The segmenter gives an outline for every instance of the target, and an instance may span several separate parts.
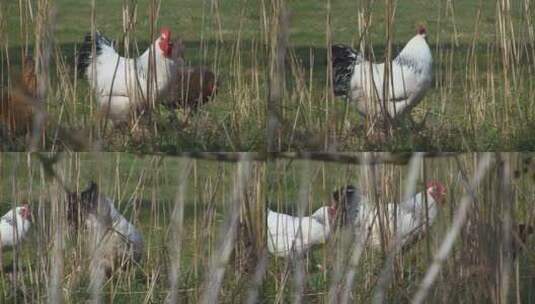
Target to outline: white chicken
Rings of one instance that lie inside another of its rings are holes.
[[[390,232],[399,237],[402,247],[422,234],[426,232],[427,227],[433,223],[444,200],[446,189],[440,182],[431,181],[426,184],[426,191],[418,193],[406,201],[396,205],[391,203],[386,205],[386,213],[387,217],[385,221]],[[378,249],[381,245],[381,232],[376,207],[367,202],[361,204],[361,209],[355,223],[361,232],[364,229],[369,235],[369,240],[372,246]],[[426,198],[428,210],[425,210]]]
[[[366,60],[352,48],[344,45],[336,45],[332,46],[333,66],[333,88],[336,96],[345,96],[349,101],[356,102],[358,110],[364,115],[376,113],[369,109],[370,105],[376,109],[382,109],[381,113],[388,114],[391,118],[395,119],[408,112],[421,101],[432,82],[432,54],[426,39],[426,27],[420,26],[416,34],[405,46],[396,58],[392,61],[390,75],[387,82],[389,92],[385,95],[385,63],[376,64]],[[368,101],[378,102],[374,105]]]
[[[342,218],[353,219],[358,215],[358,211],[360,199],[360,195],[357,189],[352,186],[346,186],[334,192],[329,206],[324,206],[318,209],[310,217],[297,217],[268,210],[267,219],[268,243],[268,250],[271,254],[282,257],[288,257],[296,254],[298,255],[307,252],[312,246],[325,243],[334,229],[337,218],[342,219]],[[339,223],[349,222],[345,220]]]
[[[126,121],[132,112],[142,108],[149,103],[152,97],[156,100],[164,95],[176,78],[177,69],[181,59],[179,55],[183,46],[180,42],[174,44],[171,40],[171,33],[169,29],[162,27],[160,36],[139,58],[129,58],[121,57],[116,51],[112,42],[97,31],[94,38],[96,54],[94,58],[92,53],[93,41],[91,34],[86,35],[78,56],[78,71],[88,79],[91,87],[95,93],[97,102],[103,111],[114,121]],[[150,53],[153,48],[155,66],[149,68]],[[148,89],[149,83],[156,86],[152,92],[153,96],[148,96]],[[148,74],[150,69],[154,74],[154,76]]]
[[[127,262],[134,262],[139,263],[143,256],[144,241],[142,236],[135,226],[131,223],[115,208],[112,200],[100,194],[96,183],[92,182],[89,187],[80,194],[72,193],[68,193],[68,217],[73,226],[77,228],[81,222],[87,229],[90,236],[94,238],[93,243],[98,245],[101,256],[97,261],[108,272],[114,268],[116,260],[123,266]]]
[[[307,251],[312,246],[326,242],[331,231],[331,225],[336,211],[331,207],[325,206],[318,209],[310,216],[301,218],[268,210],[267,220],[268,224],[268,249],[270,253],[277,256],[288,257],[294,253],[299,254]]]
[[[13,247],[25,238],[31,225],[31,212],[29,206],[26,204],[15,208],[6,213],[5,215],[0,218],[0,248]]]

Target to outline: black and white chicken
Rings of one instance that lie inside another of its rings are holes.
[[[335,96],[345,96],[350,102],[355,102],[360,113],[364,115],[372,114],[377,112],[386,114],[395,119],[408,112],[421,101],[432,82],[432,54],[426,39],[427,32],[425,27],[420,26],[416,34],[405,46],[399,54],[391,63],[391,68],[388,79],[385,79],[385,63],[373,63],[367,60],[360,54],[350,47],[343,45],[336,45],[332,46],[333,82]],[[383,91],[388,86],[388,92]]]
[[[82,226],[86,229],[90,237],[98,237],[94,242],[98,245],[102,256],[98,259],[107,272],[114,269],[117,261],[123,266],[128,262],[134,262],[139,263],[143,256],[144,243],[142,235],[137,228],[122,215],[114,206],[113,200],[101,194],[96,183],[92,182],[88,188],[79,194],[75,192],[69,193],[67,198],[68,204],[68,218],[73,227],[78,228]]]

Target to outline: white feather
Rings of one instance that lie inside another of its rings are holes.
[[[0,219],[0,242],[2,247],[12,247],[14,246],[26,237],[28,231],[31,225],[30,221],[21,217],[20,212],[23,207],[16,207],[15,209],[8,212]]]
[[[328,207],[321,207],[310,216],[301,218],[292,216],[286,214],[278,213],[268,210],[267,220],[268,236],[268,249],[271,254],[283,257],[287,257],[295,253],[299,254],[307,251],[314,245],[325,243],[329,236],[331,231],[328,216]]]

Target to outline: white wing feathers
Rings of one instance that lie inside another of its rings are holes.
[[[310,216],[301,218],[292,216],[286,214],[278,213],[268,210],[267,222],[268,228],[268,249],[271,254],[287,257],[295,253],[299,254],[305,252],[312,246],[326,242],[330,233],[330,228],[328,222],[328,218],[327,207],[320,208]]]

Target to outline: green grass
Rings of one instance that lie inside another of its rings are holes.
[[[330,28],[326,26],[328,9],[325,1],[313,0],[303,2],[295,1],[290,3],[289,55],[287,60],[286,83],[282,103],[282,128],[277,141],[281,150],[394,150],[398,151],[425,150],[531,150],[535,145],[531,133],[535,112],[532,102],[535,88],[532,75],[535,63],[529,32],[534,28],[527,18],[533,11],[526,11],[521,0],[511,3],[511,11],[501,12],[495,3],[486,1],[456,3],[452,6],[441,1],[422,1],[400,2],[395,9],[393,35],[394,56],[414,34],[416,24],[427,24],[434,60],[435,82],[421,104],[411,114],[417,122],[429,111],[428,118],[422,129],[413,130],[405,120],[388,136],[382,139],[366,136],[363,127],[368,124],[351,105],[347,106],[341,99],[330,99],[326,84],[327,32],[332,32],[332,43],[355,44],[359,39],[358,15],[366,4],[353,1],[333,1],[330,11]],[[103,137],[102,148],[109,151],[155,151],[174,152],[187,150],[236,151],[264,150],[268,84],[269,50],[272,12],[271,4],[260,1],[242,1],[222,2],[215,8],[210,2],[194,1],[162,2],[156,26],[167,25],[186,42],[186,59],[194,64],[206,65],[214,69],[222,81],[218,96],[194,115],[186,126],[169,122],[172,115],[182,123],[185,115],[159,107],[154,118],[158,131],[148,125],[149,134],[140,140],[121,130],[100,131],[85,78],[75,83],[70,69],[75,49],[90,28],[91,4],[62,0],[56,2],[55,34],[52,43],[59,58],[64,58],[68,70],[51,69],[52,83],[47,105],[51,116],[68,128],[83,129],[93,143]],[[15,74],[20,65],[21,47],[34,47],[35,20],[24,19],[22,30],[17,1],[4,4],[7,10],[3,22],[6,32],[2,52],[4,85],[8,74]],[[122,3],[118,1],[96,1],[96,26],[107,35],[120,41],[122,30]],[[369,36],[376,60],[383,61],[386,41],[385,2],[370,1],[371,22]],[[137,7],[137,21],[133,35],[141,50],[149,44],[150,1],[133,2]],[[509,51],[504,58],[501,50],[503,38],[519,50],[514,59]],[[499,31],[500,18],[511,21],[515,35]],[[5,150],[25,149],[24,140],[3,143]],[[51,148],[54,131],[49,130],[44,148]],[[21,39],[21,31],[28,34],[28,45]],[[75,94],[67,94],[64,88],[71,88]],[[508,65],[504,61],[506,57],[512,60]],[[10,58],[8,71],[5,58]],[[58,74],[68,76],[60,80]],[[52,68],[58,63],[52,60]]]
[[[205,289],[203,285],[212,258],[220,255],[217,245],[232,203],[232,191],[237,164],[193,160],[190,174],[184,174],[186,159],[167,157],[142,157],[121,153],[102,153],[70,154],[64,153],[54,167],[70,190],[79,185],[83,189],[90,180],[97,180],[104,194],[114,199],[118,208],[140,228],[145,238],[145,255],[142,265],[129,270],[115,272],[104,288],[105,300],[115,303],[144,303],[145,297],[158,304],[164,300],[169,290],[169,224],[179,183],[187,182],[184,205],[183,243],[180,262],[181,268],[178,285],[181,299],[186,302],[197,302]],[[13,203],[26,199],[30,201],[37,220],[18,254],[18,262],[24,267],[15,289],[5,273],[0,276],[0,302],[45,302],[51,257],[53,216],[52,199],[57,190],[53,180],[46,179],[40,162],[34,154],[5,154],[0,155],[0,214],[5,213]],[[257,163],[252,167],[257,174],[248,180],[255,188],[250,193],[263,210],[266,200],[270,209],[295,214],[301,185],[310,183],[309,199],[306,203],[306,214],[327,202],[332,190],[349,183],[356,185],[370,193],[373,189],[365,187],[368,170],[356,165],[295,161],[273,161],[265,164]],[[406,303],[413,296],[446,232],[450,227],[452,217],[464,192],[457,163],[452,159],[429,159],[424,162],[425,171],[419,175],[418,190],[425,180],[441,180],[448,189],[446,204],[431,231],[406,254],[398,256],[395,275],[387,290],[387,303]],[[474,265],[466,258],[482,259],[490,253],[467,241],[473,233],[465,226],[451,253],[448,257],[428,299],[433,302],[454,302],[475,303],[489,298],[485,274],[465,275]],[[317,247],[306,260],[304,301],[312,303],[327,303],[329,288],[335,272],[334,268],[344,246],[335,238],[326,245]],[[79,242],[84,237],[65,231],[65,248],[63,252],[63,269],[60,280],[66,303],[77,303],[91,297],[88,288],[88,255]],[[513,221],[531,223],[533,210],[533,164],[523,162],[534,155],[504,154],[506,161],[519,176],[511,180],[513,187]],[[477,200],[469,214],[472,226],[482,222],[494,223],[503,217],[505,208],[499,198],[496,186],[500,179],[493,168],[476,191]],[[378,278],[384,266],[384,257],[380,250],[367,249],[359,263],[353,295],[356,302],[370,302],[375,292]],[[260,291],[260,303],[272,303],[282,290],[282,302],[292,302],[294,286],[292,271],[286,284],[282,280],[288,261],[271,257]],[[380,165],[376,167],[380,203],[396,201],[401,197],[408,170],[406,166]],[[237,266],[240,256],[236,254],[225,268],[226,273],[219,299],[225,303],[233,303],[245,297],[251,278]],[[534,272],[531,240],[519,258],[519,279],[511,278],[509,300],[516,301],[515,289],[518,283],[521,300],[529,302],[535,299],[530,287]],[[458,160],[470,179],[474,175],[476,154],[468,154]],[[4,266],[12,263],[14,251],[5,249],[2,256]],[[63,191],[58,191],[59,205],[63,204]],[[326,271],[318,270],[317,264],[322,265]]]

